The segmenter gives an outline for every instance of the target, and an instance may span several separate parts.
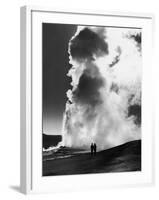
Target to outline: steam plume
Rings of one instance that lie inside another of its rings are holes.
[[[142,72],[141,45],[141,32],[137,29],[116,28],[90,27],[79,26],[76,33],[69,42],[69,55],[70,63],[72,66],[67,75],[72,79],[71,85],[72,89],[68,90],[67,93],[68,100],[66,104],[66,109],[64,114],[63,127],[63,145],[70,146],[88,148],[91,142],[96,142],[99,150],[115,146],[125,142],[141,138],[141,76]]]

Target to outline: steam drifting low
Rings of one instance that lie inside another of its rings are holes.
[[[133,140],[141,138],[141,86],[142,64],[141,33],[141,29],[134,29],[106,27],[89,27],[79,26],[75,35],[71,39],[69,43],[69,61],[72,66],[67,75],[72,78],[71,89],[67,91],[68,100],[66,103],[66,108],[63,120],[63,145],[73,147],[89,148],[91,142],[96,142],[98,149],[103,149],[115,146]]]

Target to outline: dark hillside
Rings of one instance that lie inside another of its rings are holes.
[[[95,173],[116,172],[141,171],[141,140],[137,140],[135,141],[129,142],[119,146],[102,151],[98,152],[97,153],[97,154],[93,156],[89,153],[79,153],[69,157],[52,159],[47,160],[43,161],[43,174],[44,176],[55,175],[61,175],[82,174]]]
[[[62,137],[61,135],[49,135],[43,134],[43,147],[46,148],[50,147],[51,146],[57,146],[57,145],[60,141],[61,143]]]

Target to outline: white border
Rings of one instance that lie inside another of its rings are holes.
[[[68,191],[83,189],[103,188],[107,187],[116,186],[138,185],[145,184],[152,184],[153,180],[153,144],[153,111],[152,107],[153,103],[152,94],[152,79],[151,70],[152,62],[151,58],[152,46],[152,15],[143,14],[115,13],[111,12],[83,11],[66,12],[66,10],[47,9],[34,7],[26,7],[22,9],[22,36],[21,40],[22,47],[21,62],[22,68],[21,81],[22,87],[21,92],[22,96],[21,103],[22,117],[21,123],[22,127],[21,148],[21,191],[25,193]],[[137,27],[142,28],[142,38],[143,64],[142,103],[142,125],[142,172],[116,173],[85,175],[58,176],[46,177],[42,177],[42,154],[41,156],[42,138],[41,134],[42,132],[42,82],[42,22],[53,23],[58,23],[92,25],[114,26],[129,27]]]

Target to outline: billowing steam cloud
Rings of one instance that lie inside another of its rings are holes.
[[[99,149],[109,148],[123,143],[129,141],[141,138],[141,76],[142,72],[141,45],[141,32],[137,29],[114,28],[94,27],[88,27],[80,26],[76,33],[70,41],[69,46],[70,63],[73,67],[69,70],[68,75],[72,80],[71,84],[72,88],[67,93],[68,100],[66,104],[66,109],[64,114],[63,127],[63,145],[70,146],[88,148],[91,142],[96,142]]]

